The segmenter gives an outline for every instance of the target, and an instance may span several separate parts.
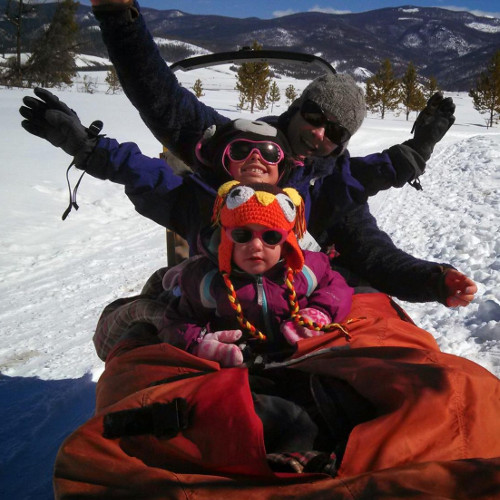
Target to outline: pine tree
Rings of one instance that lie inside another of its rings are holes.
[[[45,87],[52,87],[72,83],[72,79],[76,74],[75,55],[78,26],[75,19],[75,14],[79,4],[72,0],[64,0],[58,4],[51,23],[47,30],[35,43],[35,47],[26,67],[26,77],[31,82],[36,82]]]
[[[244,109],[246,104],[249,104],[251,113],[253,113],[255,106],[258,105],[260,109],[264,109],[266,105],[268,91],[270,86],[269,67],[268,63],[243,63],[237,73],[237,83],[235,88],[240,92],[240,101],[239,108]],[[262,47],[255,40],[251,48],[254,50],[261,50]]]
[[[201,79],[197,79],[194,83],[192,89],[196,97],[199,98],[203,96],[204,96],[202,83]]]
[[[401,80],[400,90],[401,98],[401,102],[405,109],[406,119],[408,122],[410,111],[420,111],[426,106],[426,100],[418,82],[418,78],[416,69],[412,62],[410,62],[404,75]]]
[[[426,99],[428,99],[438,91],[439,91],[439,87],[437,81],[435,77],[431,75],[427,81],[426,79],[425,91],[425,95]]]
[[[368,109],[374,112],[380,112],[383,120],[387,110],[396,110],[400,101],[399,82],[395,77],[393,73],[392,66],[389,60],[385,59],[381,64],[379,71],[373,76],[366,81],[366,101]]]
[[[296,100],[298,96],[295,88],[293,85],[289,85],[285,90],[285,96],[287,100],[287,105],[289,105],[294,101]]]
[[[281,96],[279,88],[275,80],[273,82],[270,87],[269,91],[269,95],[268,99],[271,104],[271,114],[273,111],[274,103],[278,102],[280,100]]]
[[[492,127],[494,123],[498,121],[500,116],[500,50],[497,49],[486,70],[479,75],[475,88],[469,91],[469,96],[472,97],[475,109],[482,114],[487,113],[487,126]]]
[[[9,85],[22,85],[24,68],[21,61],[22,45],[22,38],[24,31],[24,18],[35,12],[36,7],[28,3],[27,5],[25,0],[19,0],[16,2],[12,2],[9,0],[5,7],[5,12],[3,15],[4,20],[13,25],[15,30],[16,48],[16,55],[8,63],[8,68],[2,79]]]
[[[108,88],[106,92],[107,93],[115,94],[116,93],[122,88],[115,68],[112,66],[106,75],[105,81],[108,85]]]

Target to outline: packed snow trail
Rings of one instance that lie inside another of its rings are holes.
[[[422,179],[423,191],[406,188],[382,194],[384,201],[390,195],[390,202],[377,204],[377,208],[374,212],[380,227],[390,234],[397,246],[416,256],[426,259],[450,264],[473,279],[479,287],[478,298],[468,308],[448,309],[437,303],[421,304],[411,304],[400,301],[417,325],[433,333],[444,351],[469,358],[498,374],[500,370],[500,298],[498,286],[500,279],[500,241],[499,237],[500,181],[500,151],[498,145],[498,136],[477,135],[437,149],[430,162]]]

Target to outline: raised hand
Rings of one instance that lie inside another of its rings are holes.
[[[455,121],[455,105],[451,97],[445,98],[441,92],[436,92],[428,101],[426,106],[419,114],[413,126],[412,131],[414,137],[404,143],[416,151],[426,161],[428,161],[436,144],[441,140]]]
[[[56,96],[47,90],[37,87],[34,92],[38,99],[30,96],[24,97],[23,101],[24,105],[19,110],[24,119],[21,124],[26,131],[34,135],[45,139],[53,145],[62,149],[68,154],[75,157],[82,153],[88,154],[94,146],[97,140],[97,136],[102,126],[102,122],[96,121],[87,129],[81,123],[77,114]]]

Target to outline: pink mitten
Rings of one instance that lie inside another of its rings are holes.
[[[297,325],[297,324],[290,320],[282,323],[280,330],[289,344],[293,345],[302,339],[314,336],[322,335],[324,332],[310,329],[304,326]],[[305,308],[298,311],[303,318],[321,325],[329,324],[331,321],[330,317],[325,313],[313,308]]]
[[[243,356],[242,352],[238,346],[233,343],[237,341],[242,337],[242,330],[225,330],[206,334],[197,344],[192,351],[196,356],[209,360],[219,362],[222,367],[234,367],[243,364]]]

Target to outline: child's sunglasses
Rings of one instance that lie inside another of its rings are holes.
[[[235,139],[227,145],[224,151],[223,157],[227,156],[230,159],[234,161],[244,161],[255,151],[257,151],[264,162],[270,164],[278,164],[284,157],[284,153],[281,147],[277,143],[270,141],[254,141],[246,139]]]
[[[325,129],[325,134],[329,140],[337,145],[342,145],[350,139],[351,135],[348,130],[337,122],[328,120],[325,115],[321,107],[313,101],[309,100],[305,100],[301,106],[300,111],[302,118],[310,124],[316,127],[320,127]]]
[[[253,230],[243,227],[231,227],[229,228],[224,228],[228,236],[234,243],[245,244],[257,237],[265,244],[269,246],[274,246],[280,244],[288,237],[289,231],[277,228],[269,229],[268,228],[261,230]]]

